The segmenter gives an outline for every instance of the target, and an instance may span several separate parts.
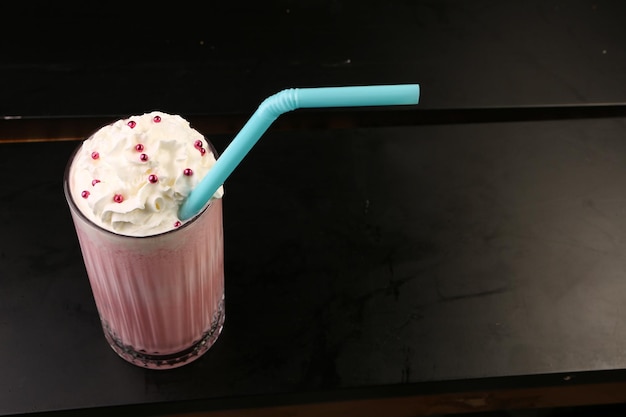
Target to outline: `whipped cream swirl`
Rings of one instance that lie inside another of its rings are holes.
[[[163,233],[183,224],[177,216],[180,205],[211,168],[216,160],[211,147],[201,133],[191,127],[188,121],[180,116],[156,111],[120,120],[103,127],[82,143],[71,165],[69,180],[73,199],[83,214],[96,224],[115,233],[132,236],[145,236]],[[212,198],[221,198],[224,194],[221,186]]]

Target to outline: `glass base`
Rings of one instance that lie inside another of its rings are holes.
[[[188,348],[176,353],[164,355],[154,355],[135,350],[132,346],[126,345],[114,335],[108,325],[104,322],[102,323],[105,337],[112,349],[123,359],[133,364],[144,368],[162,370],[171,369],[179,367],[194,361],[203,355],[216,341],[222,330],[225,317],[223,300],[219,306],[218,310],[215,314],[210,328],[202,335],[201,339]]]

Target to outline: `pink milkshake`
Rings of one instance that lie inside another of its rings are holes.
[[[215,162],[215,153],[210,143],[181,117],[159,112],[154,112],[118,121],[102,128],[81,144],[69,161],[64,180],[64,189],[77,234],[90,284],[106,338],[112,348],[124,359],[136,365],[153,369],[168,369],[184,365],[198,358],[208,350],[220,334],[224,321],[224,286],[222,200],[223,191],[221,187],[198,215],[184,222],[177,218],[178,207]]]

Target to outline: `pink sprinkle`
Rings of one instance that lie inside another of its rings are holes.
[[[113,198],[113,200],[117,203],[122,203],[124,201],[124,197],[120,194],[115,194]]]
[[[193,170],[189,168],[185,168],[187,169],[184,169],[183,173],[185,176],[189,176],[193,175]]]
[[[135,147],[136,151],[140,152],[144,150],[144,145],[142,144],[137,144]]]
[[[177,228],[181,226],[183,224],[179,221],[177,221],[174,223],[174,227]]]
[[[140,160],[144,162],[148,161],[148,155],[144,153],[143,152],[140,156]]]
[[[86,191],[82,191],[81,196],[82,198],[86,198],[85,199],[89,197],[90,193],[89,191],[85,190]]]
[[[194,147],[197,149],[202,149],[203,147],[203,142],[200,140],[196,140],[194,143]]]
[[[150,183],[154,183],[158,182],[158,178],[157,175],[153,174],[150,174],[148,178],[148,180]]]
[[[158,116],[154,116],[153,120],[156,124],[157,123],[161,122],[161,117],[157,115]]]
[[[131,120],[131,122],[130,120],[127,124],[131,129],[135,127],[136,126],[136,122]]]
[[[95,159],[99,159],[99,153],[94,151],[91,155],[92,159],[97,160]]]
[[[95,186],[96,184],[102,182],[98,179],[94,179],[93,181],[92,179],[92,186]]]

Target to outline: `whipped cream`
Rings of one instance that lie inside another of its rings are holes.
[[[202,134],[190,126],[189,122],[180,116],[156,111],[120,120],[103,127],[82,143],[73,160],[69,175],[70,189],[74,201],[83,214],[96,224],[115,233],[132,236],[147,236],[165,232],[183,225],[178,216],[179,206],[211,168],[216,160],[211,147]],[[212,198],[221,198],[224,194],[221,186]]]

